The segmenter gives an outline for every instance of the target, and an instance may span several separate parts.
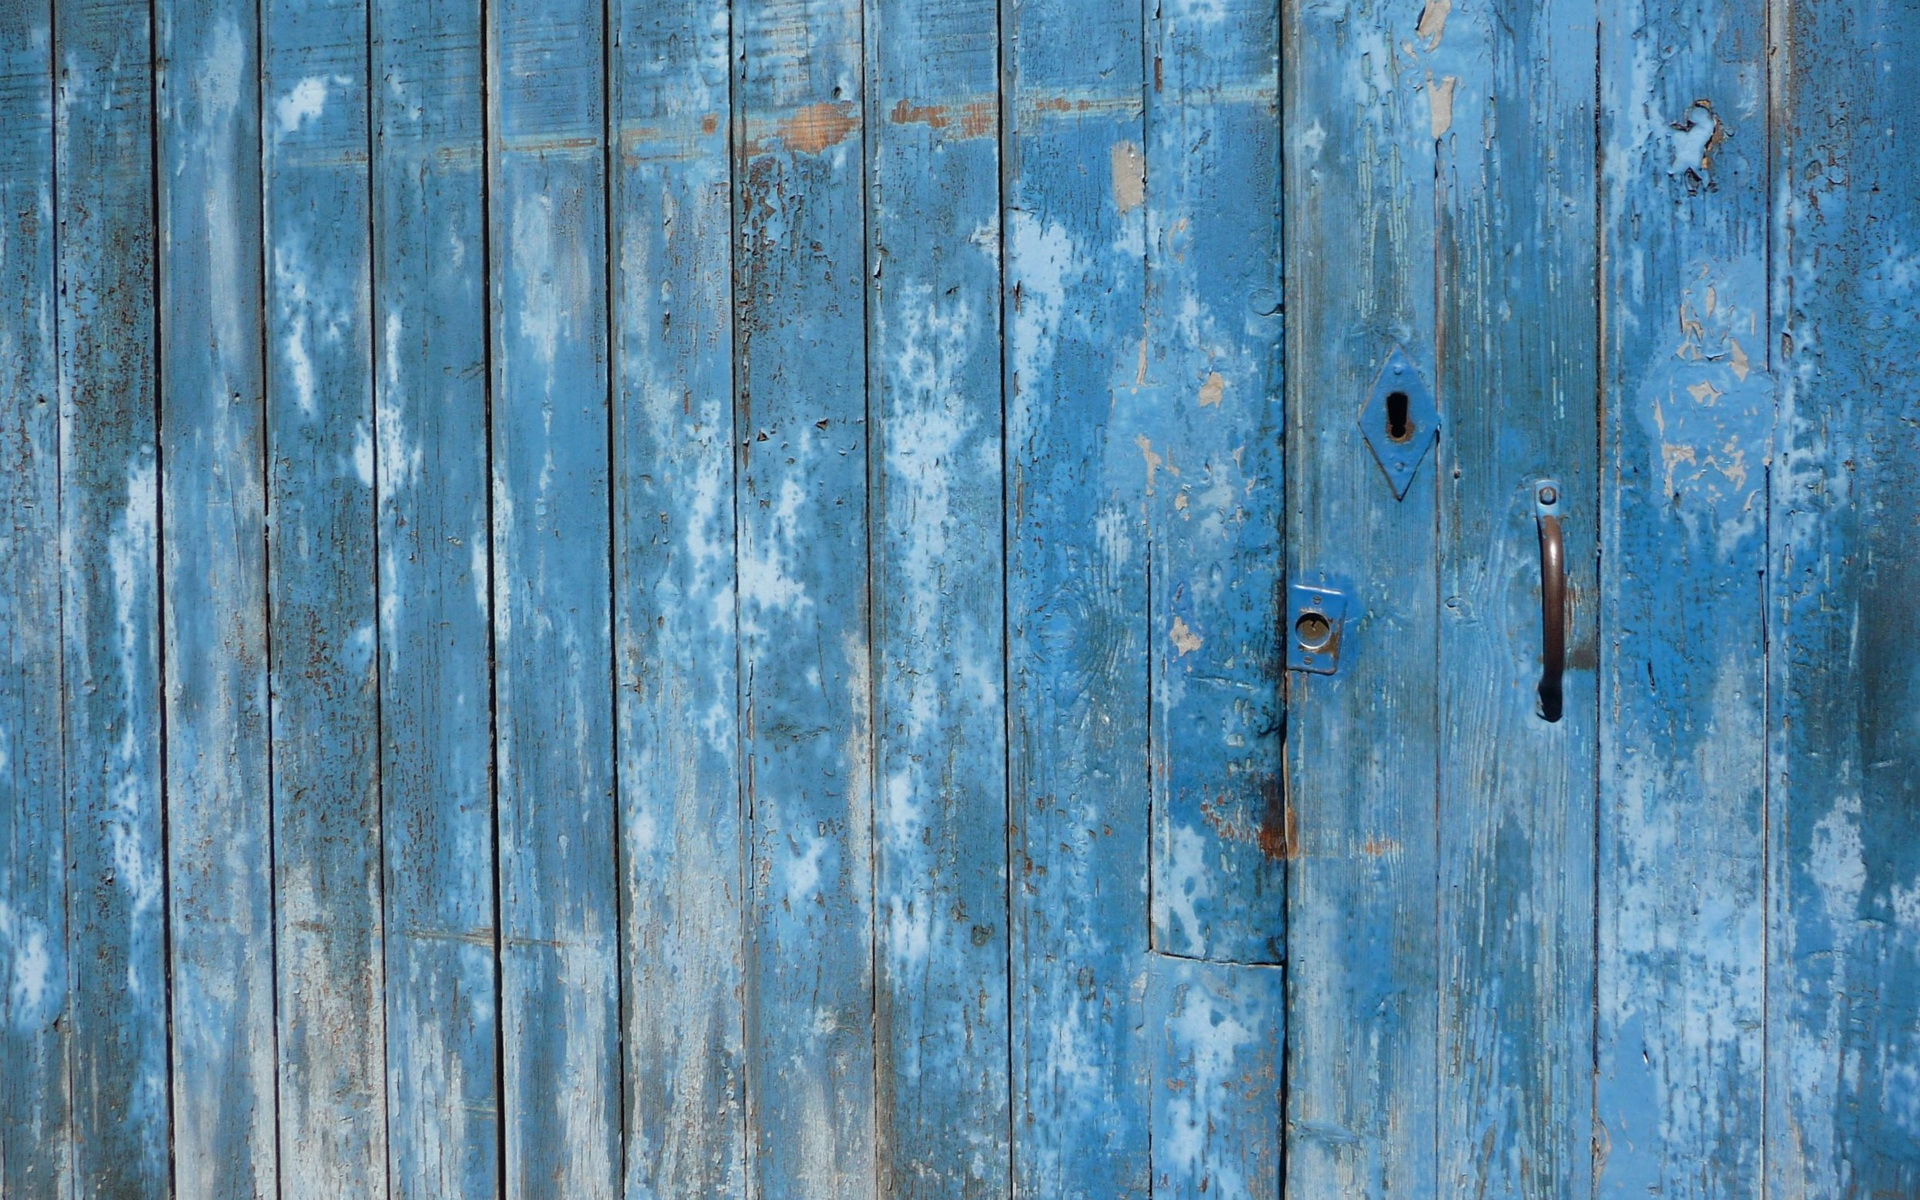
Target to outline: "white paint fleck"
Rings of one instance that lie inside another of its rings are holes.
[[[1828,812],[1814,827],[1811,839],[1809,873],[1818,888],[1829,918],[1837,924],[1852,924],[1858,919],[1860,899],[1866,883],[1864,848],[1860,827],[1862,803],[1858,792],[1837,796]]]
[[[1155,1151],[1176,1173],[1189,1179],[1204,1179],[1207,1194],[1220,1200],[1249,1200],[1250,1194],[1246,1179],[1232,1155],[1208,1154],[1219,1119],[1244,1107],[1235,1092],[1243,1085],[1241,1061],[1244,1051],[1256,1043],[1259,1033],[1240,1011],[1198,984],[1183,986],[1179,1004],[1167,1021],[1167,1039],[1187,1055],[1186,1077],[1166,1101],[1166,1120],[1157,1130]]]
[[[1669,131],[1670,161],[1668,169],[1670,175],[1691,174],[1704,177],[1710,169],[1709,157],[1718,125],[1718,119],[1711,107],[1704,104],[1694,104],[1687,112]]]
[[[349,76],[337,75],[331,77],[311,76],[301,79],[284,95],[275,101],[275,115],[279,133],[283,135],[297,131],[305,122],[320,117],[324,111],[331,87],[350,87],[353,82]]]
[[[65,990],[58,986],[46,928],[43,923],[19,912],[4,900],[0,900],[0,945],[7,949],[7,983],[8,1005],[14,1030],[23,1033],[33,1033],[50,1019]]]
[[[1207,946],[1206,931],[1199,918],[1197,904],[1213,896],[1213,882],[1207,859],[1208,837],[1190,826],[1182,825],[1169,829],[1163,863],[1164,871],[1153,883],[1153,903],[1157,911],[1155,924],[1163,928],[1178,925],[1177,948],[1186,953],[1203,954]]]
[[[375,457],[372,430],[366,420],[355,421],[351,462],[354,475],[363,487],[372,488],[375,482],[374,467]]]
[[[826,837],[808,833],[801,835],[805,845],[796,848],[787,861],[784,893],[789,904],[795,906],[811,903],[820,890],[823,860],[830,844]]]

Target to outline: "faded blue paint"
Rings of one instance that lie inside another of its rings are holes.
[[[1602,585],[1598,1085],[1598,1192],[1608,1196],[1752,1197],[1761,1194],[1764,988],[1764,805],[1766,464],[1772,405],[1766,269],[1768,207],[1765,5],[1756,0],[1721,5],[1643,0],[1603,24],[1604,409],[1601,514],[1607,559]]]
[[[1913,599],[1920,590],[1916,421],[1920,423],[1920,156],[1920,94],[1902,84],[1920,44],[1920,8],[1886,0],[1816,0],[1775,14],[1782,47],[1773,74],[1775,233],[1771,259],[1780,392],[1771,508],[1768,613],[1771,649],[1767,1036],[1768,1189],[1777,1197],[1920,1194],[1920,770],[1920,628]]]
[[[258,15],[213,0],[156,4],[160,251],[160,369],[166,721],[174,1183],[179,1194],[218,1200],[267,1200],[278,1191],[274,980],[273,923],[268,698],[265,443],[259,47]]]
[[[1004,664],[1002,384],[998,351],[1002,322],[997,6],[992,0],[872,0],[866,7],[869,261],[872,269],[866,354],[870,409],[874,680],[876,1044],[881,1195],[908,1198],[1007,1197],[1012,1189],[1006,968],[1008,937]]]
[[[1293,1195],[1382,1197],[1444,1195],[1435,1175],[1438,930],[1434,928],[1436,737],[1437,468],[1429,461],[1399,501],[1355,423],[1376,376],[1398,345],[1430,380],[1436,351],[1433,91],[1430,58],[1443,37],[1445,14],[1429,20],[1415,5],[1356,0],[1352,3],[1287,5],[1281,41],[1285,58],[1288,476],[1286,547],[1292,581],[1338,584],[1349,597],[1337,675],[1289,674],[1286,719],[1289,833],[1287,1185]]]
[[[51,3],[0,7],[0,499],[5,515],[0,520],[0,1195],[61,1198],[71,1194],[69,1059],[66,801],[62,754],[60,460],[56,319],[53,72]]]
[[[1892,0],[1504,4],[827,0],[594,4],[62,3],[0,15],[0,1113],[0,1187],[8,1195],[1130,1196],[1319,1196],[1897,1194],[1920,1192],[1920,827],[1914,818],[1913,315],[1920,276],[1914,99],[1896,85],[1920,26]],[[1563,482],[1576,600],[1566,720],[1533,716],[1540,622],[1531,484]],[[1354,422],[1394,345],[1432,379],[1447,428],[1399,499]],[[1279,674],[1284,556],[1296,582],[1338,581],[1353,597],[1338,675]]]
[[[1155,955],[1150,963],[1146,1010],[1155,1059],[1149,1105],[1152,1134],[1152,1195],[1187,1200],[1269,1200],[1282,1194],[1282,1088],[1286,973],[1278,966],[1210,962]]]
[[[746,852],[741,776],[737,649],[729,45],[727,11],[698,0],[630,0],[620,6],[613,111],[618,131],[612,194],[615,266],[615,546],[626,1056],[626,1195],[635,1198],[743,1198],[747,1191],[745,972]]]
[[[67,1062],[73,1183],[78,1194],[170,1195],[165,866],[163,860],[157,345],[149,8],[145,4],[60,1],[54,7],[57,336],[58,349],[60,597],[66,859],[68,1010],[73,1049]]]
[[[622,1143],[613,667],[605,123],[603,6],[595,0],[494,0],[487,13],[492,344],[492,511],[499,881],[504,1195],[515,1200],[555,1195],[604,1200],[622,1189]]]
[[[867,399],[865,383],[864,108],[860,6],[855,0],[750,0],[733,11],[736,327],[735,419],[740,712],[750,849],[746,1026],[752,1193],[763,1198],[871,1196],[876,1188],[873,997],[872,660],[869,652]]]
[[[1550,0],[1503,10],[1461,6],[1429,57],[1436,78],[1455,77],[1445,127],[1435,106],[1437,388],[1446,428],[1433,460],[1440,481],[1438,891],[1439,986],[1438,1191],[1579,1198],[1592,1194],[1594,804],[1597,677],[1594,669],[1598,493],[1596,168],[1594,70],[1601,13],[1594,0]],[[1561,482],[1569,594],[1563,719],[1548,723],[1535,714],[1541,655],[1541,560],[1532,485],[1547,477]]]
[[[342,1197],[381,1197],[388,1189],[378,688],[368,95],[364,3],[340,9],[324,0],[270,0],[262,9],[268,471],[275,938],[280,1068],[278,1093],[282,1184]]]
[[[1284,397],[1280,393],[1279,39],[1277,6],[1262,0],[1182,0],[1159,4],[1149,30],[1152,63],[1137,201],[1147,213],[1145,375],[1138,445],[1143,458],[1150,718],[1152,945],[1167,954],[1252,963],[1279,963],[1284,952],[1286,830],[1281,776],[1280,625],[1282,617]]]
[[[392,1196],[407,1199],[497,1194],[499,1170],[492,776],[486,251],[480,7],[375,0],[372,13],[372,251],[375,420],[373,450],[378,522],[382,853],[385,860],[387,1079]]]
[[[1006,7],[1005,334],[1008,654],[1011,817],[1014,1183],[1017,1194],[1121,1200],[1150,1194],[1148,1093],[1154,1042],[1145,1029],[1148,940],[1147,551],[1143,505],[1151,461],[1137,441],[1157,400],[1145,384],[1144,32],[1141,6],[1113,0],[1016,0]]]

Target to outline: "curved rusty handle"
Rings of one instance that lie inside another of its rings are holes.
[[[1560,520],[1560,490],[1556,481],[1546,480],[1536,485],[1535,494],[1541,569],[1542,672],[1538,687],[1538,715],[1549,723],[1561,720],[1563,705],[1562,679],[1566,658],[1566,564],[1564,538]]]

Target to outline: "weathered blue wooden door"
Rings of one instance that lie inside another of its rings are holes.
[[[1891,0],[0,0],[0,1199],[54,1197],[1538,1197],[1920,1196],[1919,490],[1920,102],[1908,87],[1920,10]]]

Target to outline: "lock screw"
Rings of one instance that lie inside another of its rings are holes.
[[[1546,505],[1556,504],[1559,498],[1557,491],[1553,486],[1545,486],[1539,489],[1538,496],[1539,502]]]

